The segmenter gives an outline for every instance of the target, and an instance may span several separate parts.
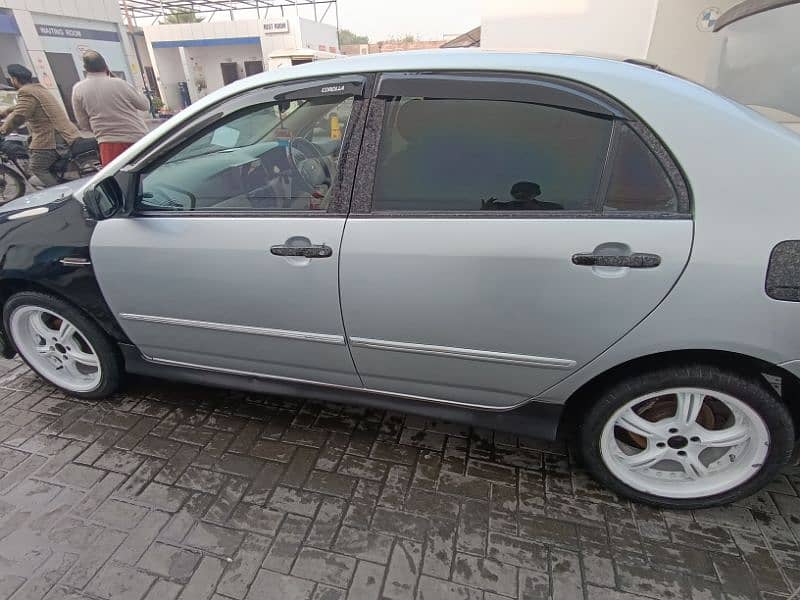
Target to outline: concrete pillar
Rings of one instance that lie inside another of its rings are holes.
[[[153,47],[151,42],[145,33],[144,39],[145,41],[145,47],[149,60],[150,64],[152,67],[155,79],[158,84],[162,102],[167,104],[166,92],[163,88],[160,74]]]
[[[55,81],[52,74],[52,70],[45,54],[41,40],[30,12],[21,10],[12,10],[13,14],[19,28],[22,39],[26,48],[32,69],[42,85],[55,92],[56,97],[60,99]]]
[[[188,90],[192,103],[196,102],[199,98],[193,74],[194,71],[186,48],[182,46],[178,48],[181,61],[181,64],[186,81],[188,85]]]

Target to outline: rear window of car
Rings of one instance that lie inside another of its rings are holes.
[[[593,209],[608,150],[612,127],[612,119],[557,107],[514,101],[401,98],[389,102],[380,144],[373,198],[373,211],[428,211],[441,212],[498,211],[588,211]]]
[[[672,213],[678,211],[678,201],[676,192],[664,168],[653,153],[635,131],[621,123],[617,139],[617,147],[612,161],[609,184],[605,199],[604,212],[622,211]]]

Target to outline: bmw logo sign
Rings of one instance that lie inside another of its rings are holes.
[[[697,20],[697,27],[700,32],[712,32],[719,18],[721,13],[719,8],[714,7],[710,7],[703,10],[700,14]]]

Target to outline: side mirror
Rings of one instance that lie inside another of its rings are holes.
[[[107,219],[115,215],[122,207],[122,198],[120,193],[111,193],[110,187],[115,187],[113,180],[110,180],[111,186],[108,181],[102,182],[93,188],[85,191],[83,195],[83,201],[90,216],[97,220],[102,220]],[[114,191],[118,191],[117,187]]]

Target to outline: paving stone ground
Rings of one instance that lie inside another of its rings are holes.
[[[625,502],[594,484],[560,445],[399,414],[147,380],[132,380],[123,395],[98,403],[76,401],[50,388],[15,361],[0,361],[0,600],[82,599],[125,600],[484,600],[556,598],[598,600],[673,599],[677,600],[794,599],[800,582],[800,471],[792,468],[761,493],[732,507],[689,512],[667,512]]]

